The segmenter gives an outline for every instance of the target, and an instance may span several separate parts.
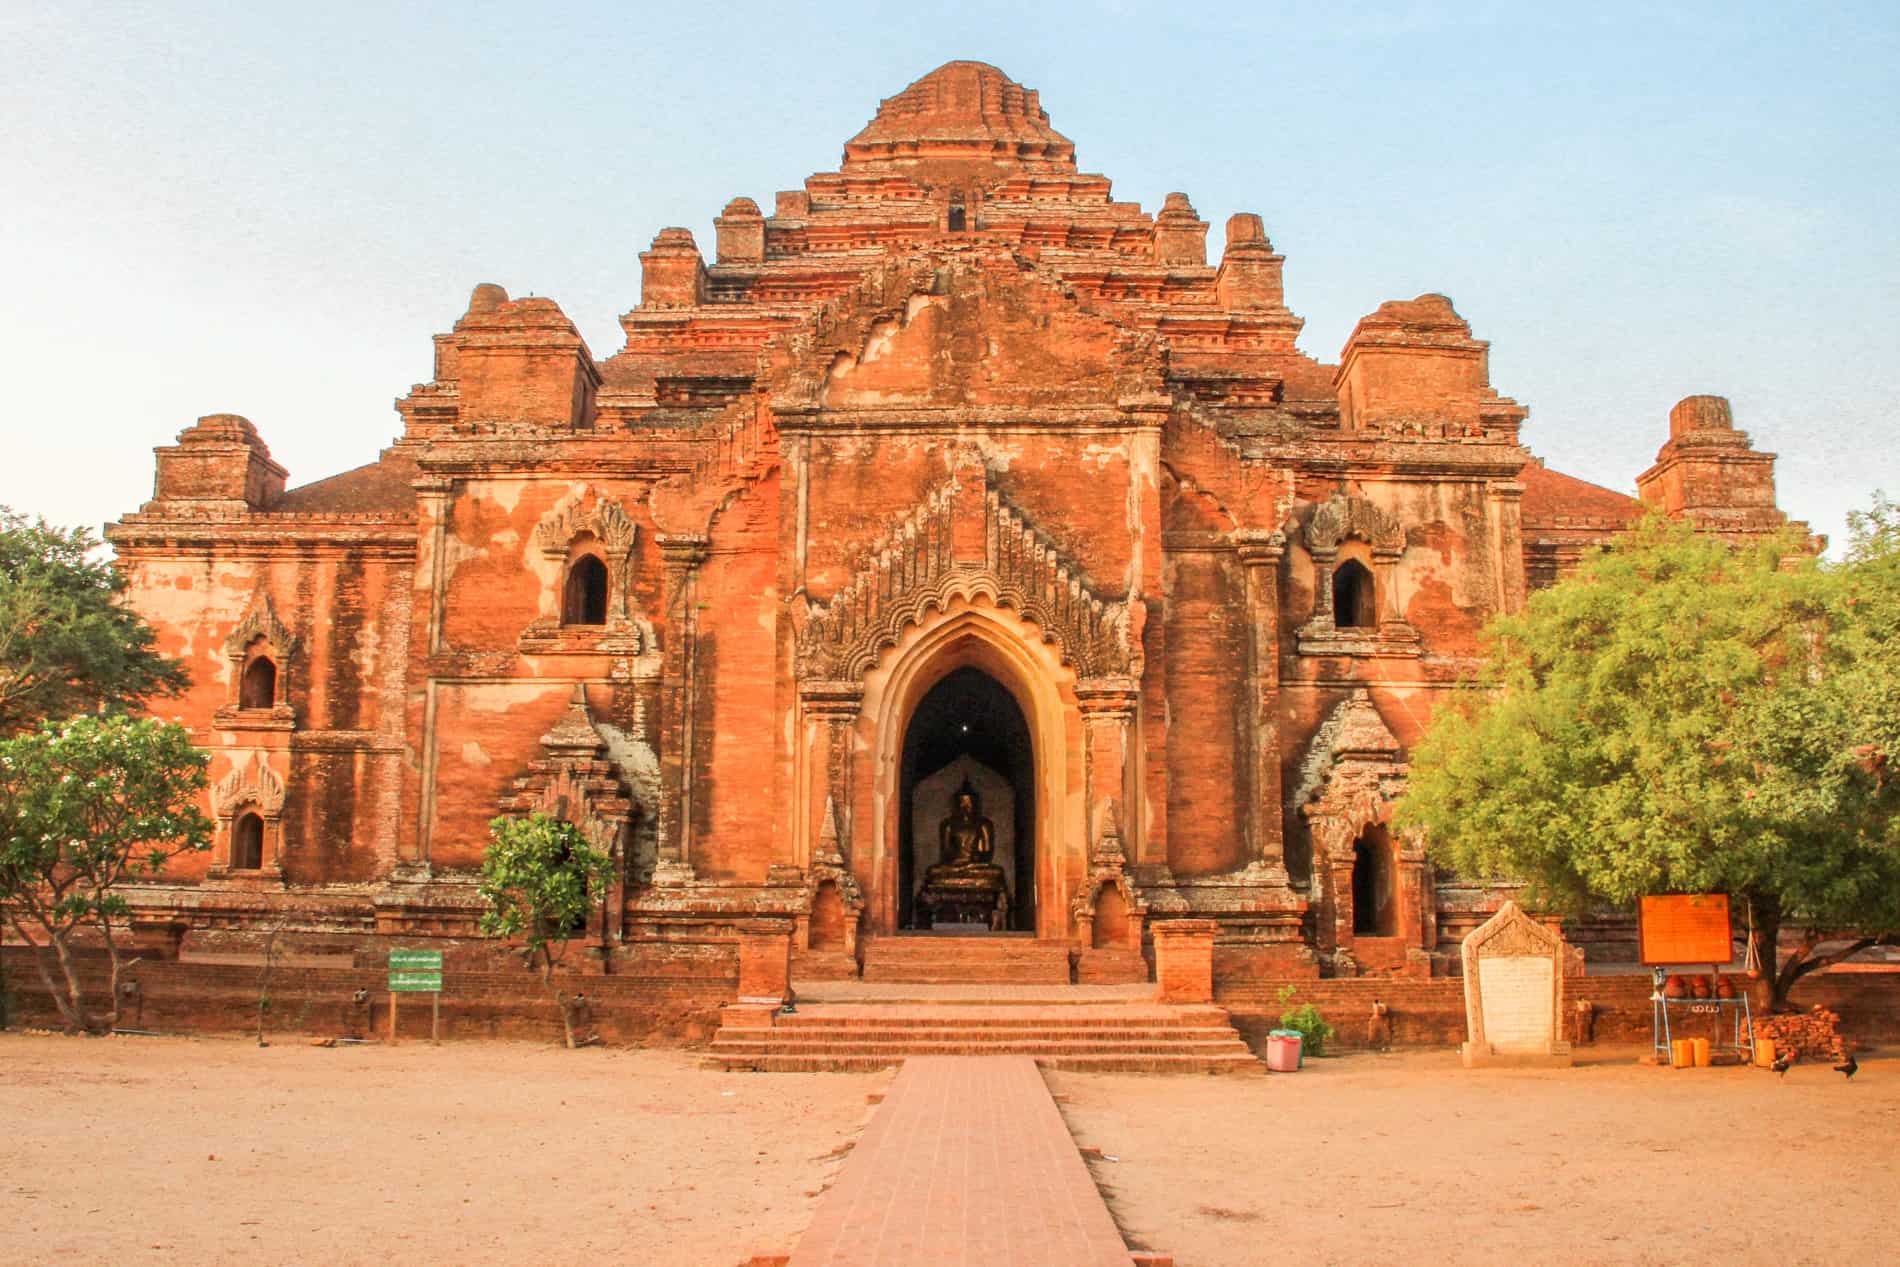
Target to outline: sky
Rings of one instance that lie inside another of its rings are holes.
[[[1170,190],[1187,191],[1218,244],[1228,214],[1257,211],[1286,262],[1287,304],[1306,320],[1301,348],[1332,363],[1357,318],[1389,299],[1444,292],[1491,348],[1492,384],[1531,409],[1523,440],[1552,467],[1627,492],[1656,455],[1671,404],[1689,393],[1725,394],[1758,448],[1776,453],[1781,506],[1841,544],[1846,513],[1900,487],[1900,418],[1891,384],[1900,363],[1900,5],[1678,3],[1665,5],[1317,4],[613,4],[87,4],[0,0],[0,412],[5,418],[0,505],[95,529],[150,497],[153,450],[206,413],[247,415],[297,485],[369,462],[400,430],[391,402],[431,373],[431,334],[449,329],[478,281],[556,299],[603,359],[640,292],[638,255],[662,226],[686,225],[710,252],[713,216],[736,194],[760,202],[839,162],[842,147],[886,98],[949,59],[983,59],[1035,90],[1081,163],[1152,212]]]

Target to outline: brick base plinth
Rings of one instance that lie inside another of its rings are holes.
[[[1156,998],[1165,1003],[1204,1003],[1213,1000],[1213,950],[1217,924],[1212,920],[1177,919],[1155,922],[1152,926],[1155,955]]]

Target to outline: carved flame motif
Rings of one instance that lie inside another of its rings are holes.
[[[267,818],[279,816],[284,805],[285,787],[281,779],[261,757],[254,757],[250,762],[236,766],[221,779],[213,790],[213,803],[219,817],[232,817],[240,806],[255,804]]]
[[[1102,599],[1082,574],[1039,537],[1026,520],[990,489],[980,499],[983,561],[957,560],[952,544],[959,513],[972,513],[972,498],[958,496],[966,489],[955,477],[935,491],[873,546],[829,604],[813,603],[799,642],[801,676],[825,680],[853,681],[871,667],[883,649],[896,644],[906,627],[958,599],[984,598],[1012,609],[1038,626],[1082,678],[1140,674],[1130,635],[1130,603]]]
[[[1401,553],[1405,544],[1403,527],[1395,517],[1365,499],[1339,494],[1312,509],[1305,527],[1305,539],[1310,550],[1335,551],[1342,542],[1353,537],[1362,538],[1378,553]]]
[[[584,505],[584,496],[576,495],[563,501],[539,521],[534,531],[534,543],[539,550],[552,557],[565,557],[575,538],[583,533],[590,533],[602,542],[613,562],[623,562],[632,550],[637,534],[637,525],[618,502],[606,497],[596,497],[591,506]]]
[[[250,644],[260,637],[266,640],[281,659],[293,655],[298,645],[295,636],[278,618],[267,594],[260,588],[253,597],[245,615],[224,643],[226,654],[232,658],[242,658]]]

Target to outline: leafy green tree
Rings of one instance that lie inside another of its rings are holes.
[[[537,967],[561,1017],[566,1045],[572,1050],[576,1045],[571,1005],[554,980],[554,971],[571,937],[584,929],[589,911],[597,904],[612,871],[609,857],[594,847],[575,824],[538,813],[524,818],[499,816],[490,823],[492,841],[484,853],[479,892],[492,908],[481,919],[481,930],[488,936],[515,939],[525,967]]]
[[[172,856],[209,849],[212,825],[198,807],[206,782],[207,759],[182,726],[145,719],[81,717],[0,741],[0,905],[17,934],[35,945],[38,970],[69,1031],[107,1032],[118,1023],[121,975],[127,964],[120,941],[130,909],[120,891],[125,881],[158,873]],[[94,931],[102,938],[110,963],[109,996],[101,1010],[88,1008],[75,954],[75,940]]]
[[[153,630],[120,600],[126,581],[108,562],[93,557],[100,543],[85,528],[63,530],[0,507],[0,736],[28,731],[41,721],[103,710],[133,710],[154,698],[175,694],[188,684],[184,668],[155,651]]]
[[[1652,517],[1487,631],[1488,661],[1477,690],[1440,712],[1415,754],[1397,824],[1425,832],[1435,858],[1460,874],[1525,882],[1533,903],[1572,914],[1603,902],[1627,906],[1646,894],[1723,891],[1739,903],[1777,1007],[1800,977],[1900,931],[1900,847],[1895,838],[1900,785],[1884,775],[1885,752],[1867,696],[1881,681],[1893,693],[1893,642],[1877,625],[1894,614],[1891,549],[1825,568],[1793,537],[1741,548]],[[1775,953],[1783,923],[1802,924],[1802,940],[1784,962]]]

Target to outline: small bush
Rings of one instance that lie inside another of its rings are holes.
[[[1294,1008],[1290,1006],[1295,993],[1295,986],[1287,985],[1279,992],[1278,1000],[1285,1008],[1279,1019],[1280,1028],[1298,1031],[1302,1036],[1302,1049],[1304,1054],[1317,1057],[1324,1055],[1326,1044],[1336,1032],[1334,1027],[1325,1020],[1319,1010],[1311,1001]]]

